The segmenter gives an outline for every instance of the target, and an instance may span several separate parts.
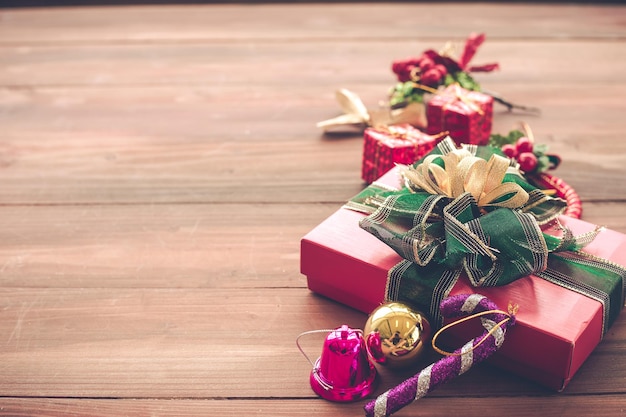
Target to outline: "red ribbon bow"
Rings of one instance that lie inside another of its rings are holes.
[[[469,72],[490,72],[499,68],[499,64],[495,63],[485,64],[477,66],[467,66],[475,54],[480,45],[485,41],[485,34],[481,34],[471,33],[466,42],[465,47],[460,59],[459,58],[458,65],[461,70]]]

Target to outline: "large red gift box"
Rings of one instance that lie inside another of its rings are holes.
[[[483,294],[505,310],[510,301],[520,305],[516,324],[507,334],[506,340],[502,347],[489,361],[495,365],[558,391],[564,388],[602,338],[603,312],[599,302],[534,276],[528,276],[505,286],[486,288],[474,288],[462,277],[451,291],[450,295],[473,293]],[[301,271],[307,278],[309,290],[364,312],[369,313],[383,302],[388,271],[401,260],[400,256],[383,242],[358,226],[359,221],[364,215],[346,208],[340,208],[301,240]],[[626,264],[626,235],[605,228],[583,251],[622,265]],[[563,215],[560,221],[576,234],[585,233],[595,229],[595,225]],[[395,188],[399,187],[398,169],[394,169],[381,178],[379,182]],[[449,330],[453,338],[463,342],[479,334],[466,335],[462,325]]]
[[[463,144],[486,145],[489,141],[492,127],[493,111],[493,97],[477,91],[471,91],[464,89],[455,83],[447,87],[429,100],[426,107],[427,127],[427,133],[432,134],[448,130],[450,136],[458,145]]]
[[[447,134],[438,132],[432,136],[421,131],[408,124],[366,128],[364,134],[364,140],[362,166],[362,179],[369,184],[377,179],[398,164],[411,164],[431,151]]]

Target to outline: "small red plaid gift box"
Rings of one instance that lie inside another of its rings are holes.
[[[427,132],[432,134],[447,130],[458,146],[462,143],[480,145],[486,145],[490,138],[493,114],[493,98],[483,93],[464,89],[457,84],[452,84],[439,93],[433,96],[427,104],[426,113],[428,123]]]
[[[362,178],[369,184],[387,172],[397,164],[411,164],[429,152],[446,136],[447,132],[430,135],[423,132],[408,124],[401,124],[397,125],[367,128],[364,133],[364,142],[362,166]]]

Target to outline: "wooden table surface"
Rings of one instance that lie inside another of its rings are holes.
[[[0,416],[360,416],[364,403],[336,404],[317,398],[308,384],[310,366],[294,343],[300,332],[346,325],[362,328],[366,315],[311,293],[299,268],[299,239],[365,186],[360,178],[362,135],[324,136],[315,123],[340,114],[333,92],[345,87],[359,94],[368,107],[376,107],[394,82],[390,61],[441,47],[449,40],[460,46],[471,31],[488,34],[474,63],[500,62],[500,72],[476,75],[481,84],[512,101],[542,108],[541,117],[495,108],[494,132],[506,133],[522,120],[529,122],[537,138],[564,159],[557,174],[575,188],[583,200],[583,219],[626,233],[626,7],[617,5],[447,4],[280,4],[23,8],[0,8]],[[401,416],[592,415],[626,415],[626,318],[621,316],[563,393],[555,393],[484,363],[397,414]],[[378,394],[410,374],[383,370]],[[320,353],[323,337],[303,339],[303,347],[313,359]]]

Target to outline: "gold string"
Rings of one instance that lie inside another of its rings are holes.
[[[408,129],[403,129],[397,126],[381,125],[374,128],[379,132],[388,134],[396,138],[414,143],[416,146],[419,145],[416,140],[408,135],[409,132]],[[437,140],[448,135],[450,131],[444,131],[439,133],[432,136],[433,140]],[[404,130],[404,132],[399,131]]]
[[[417,77],[417,79],[412,81],[412,86],[433,94],[438,94],[439,92],[439,90],[422,84],[418,83],[419,77]]]
[[[484,112],[476,103],[476,102],[471,99],[461,92],[460,84],[456,83],[451,85],[455,86],[454,87],[454,96],[459,100],[465,104],[471,109],[475,111],[482,116]]]
[[[529,138],[530,142],[534,144],[534,136],[532,130],[527,122],[523,121],[520,122],[522,129],[527,137]]]
[[[450,41],[447,41],[444,45],[442,49],[440,50],[439,55],[443,57],[448,57],[452,58],[452,55],[456,48],[454,44]]]
[[[445,330],[469,320],[490,314],[502,314],[508,317],[498,323],[488,331],[486,335],[476,344],[468,352],[472,351],[482,344],[486,339],[498,330],[502,325],[511,320],[514,315],[517,314],[519,307],[517,304],[513,305],[509,303],[509,313],[502,310],[496,309],[475,313],[447,325],[438,330],[433,337],[431,343],[433,350],[442,355],[447,356],[461,356],[467,352],[459,352],[461,353],[449,352],[444,350],[436,346],[436,340]]]
[[[455,84],[451,84],[454,88],[454,97],[458,100],[462,102],[482,116],[485,112],[477,104],[466,95],[461,93],[460,88],[462,87],[457,83],[453,83]],[[422,70],[418,67],[413,67],[410,72],[410,77],[412,82],[412,86],[414,87],[433,94],[438,94],[440,91],[437,89],[419,83],[420,77],[419,72]],[[445,110],[445,108],[448,104],[443,106]]]
[[[374,128],[379,132],[387,134],[395,138],[402,139],[402,140],[413,141],[408,136],[408,131],[404,129],[404,132],[402,132],[397,128],[393,126],[385,125],[381,125]]]

